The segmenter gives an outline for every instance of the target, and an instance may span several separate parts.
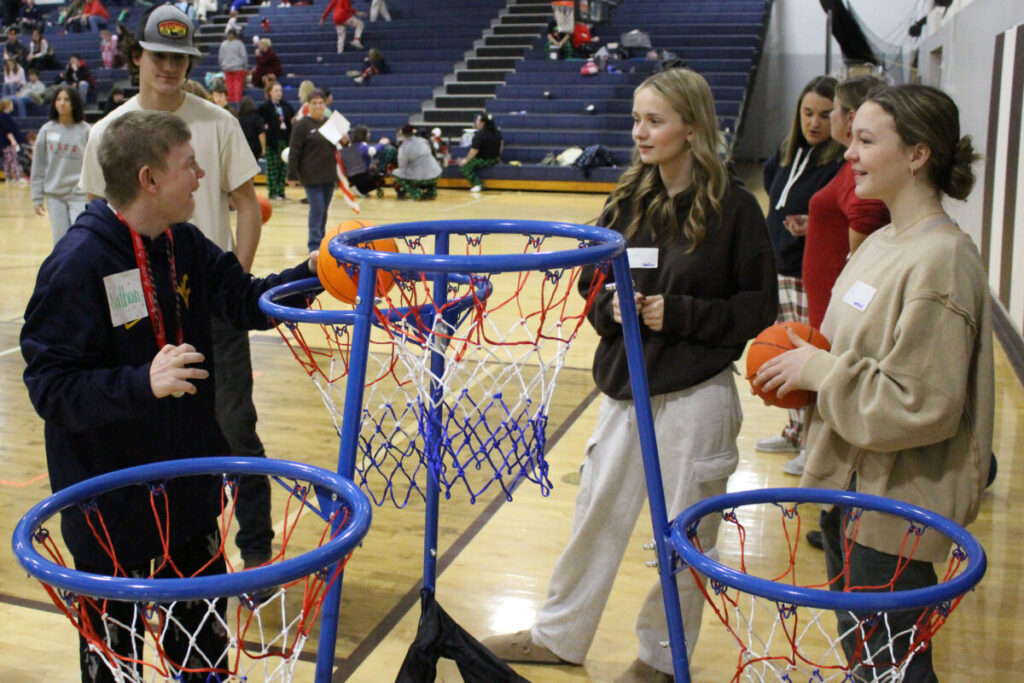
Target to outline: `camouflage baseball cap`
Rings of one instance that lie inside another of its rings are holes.
[[[181,53],[200,57],[202,53],[193,45],[194,24],[183,11],[170,4],[165,4],[154,9],[147,18],[142,38],[138,43],[143,49],[155,52]]]

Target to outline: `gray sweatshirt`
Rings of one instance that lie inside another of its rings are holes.
[[[227,39],[220,44],[218,55],[218,62],[222,71],[227,72],[231,72],[245,70],[248,64],[246,48],[243,42],[237,39]]]
[[[34,150],[31,171],[31,196],[34,206],[42,203],[44,195],[54,196],[65,200],[76,200],[85,201],[87,195],[77,187],[82,168],[86,143],[90,125],[84,121],[67,126],[51,120],[44,124],[38,132]]]

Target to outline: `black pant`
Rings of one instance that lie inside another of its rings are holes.
[[[159,644],[175,668],[187,661],[190,667],[208,666],[207,661],[226,667],[227,661],[222,659],[229,640],[220,625],[226,614],[227,598],[216,600],[215,608],[219,619],[210,614],[207,601],[201,600],[176,602],[162,619],[166,626]],[[82,611],[96,635],[108,643],[112,650],[123,657],[143,660],[144,607],[141,603],[97,600],[95,606],[86,603]],[[222,554],[211,562],[212,553],[220,546],[220,535],[216,520],[212,521],[202,533],[169,551],[174,564],[185,577],[196,575],[216,575],[226,573],[226,564]],[[100,656],[89,649],[88,641],[80,635],[80,664],[83,683],[114,683],[115,679]],[[142,565],[124,568],[129,576],[141,578],[148,577],[152,571],[151,562]],[[110,569],[92,567],[75,561],[76,569],[97,574],[110,575]],[[154,574],[154,578],[180,578],[168,564]],[[188,683],[206,683],[208,674],[193,673],[182,677]],[[206,657],[197,656],[196,649]],[[202,572],[198,570],[210,562]]]
[[[840,591],[846,586],[877,586],[888,583],[895,574],[900,558],[856,543],[852,544],[848,563],[850,575],[842,576],[845,567],[842,529],[844,510],[837,506],[829,511],[822,511],[820,519],[827,571],[831,590]],[[849,664],[856,658],[862,661],[867,652],[873,653],[875,664],[899,662],[908,653],[912,640],[920,632],[910,630],[927,609],[913,609],[887,613],[888,628],[881,620],[863,641],[859,658],[857,654],[858,643],[861,639],[858,621],[872,616],[871,612],[836,611],[839,634],[849,634],[840,641]],[[932,563],[916,560],[904,561],[906,565],[895,582],[893,590],[907,590],[935,585],[937,577]],[[924,651],[915,653],[903,679],[907,683],[938,683],[932,664],[932,649],[930,645]],[[862,680],[875,680],[892,666],[875,666]],[[887,650],[890,642],[890,633],[903,635],[892,638],[892,651]],[[867,633],[872,627],[864,623],[860,628]],[[853,671],[855,680],[860,681],[856,666]]]
[[[233,455],[265,458],[264,448],[256,432],[257,416],[252,397],[253,381],[248,334],[216,318],[212,320],[216,417]],[[272,548],[271,492],[268,477],[261,475],[246,475],[241,477],[237,489],[236,515],[240,526],[234,540],[241,553],[243,560],[262,561],[270,557]]]

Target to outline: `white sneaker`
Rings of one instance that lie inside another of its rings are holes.
[[[481,192],[483,188],[482,189],[482,185],[476,185],[470,188],[470,192],[477,193]]]
[[[358,40],[354,39],[350,42],[350,46],[354,48],[359,50],[363,50],[364,48],[363,44]]]
[[[792,452],[796,453],[801,449],[788,438],[782,435],[775,436],[761,439],[756,442],[756,450],[762,452]]]
[[[800,449],[799,454],[785,463],[783,467],[783,471],[784,473],[796,476],[800,476],[804,473],[805,459],[805,449]]]

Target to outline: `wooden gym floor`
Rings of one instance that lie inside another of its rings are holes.
[[[441,504],[438,602],[477,638],[528,627],[545,596],[547,580],[569,531],[576,488],[572,482],[596,418],[598,402],[589,371],[594,334],[586,325],[559,381],[549,429],[552,494],[545,498],[529,483],[518,490],[512,505],[487,498],[474,505],[454,498]],[[51,247],[48,219],[33,214],[26,185],[0,186],[0,538],[8,549],[0,553],[0,681],[77,681],[77,635],[11,555],[9,540],[15,523],[29,507],[49,494],[41,422],[31,407],[21,379],[24,364],[17,344],[22,316],[38,267]],[[1014,645],[1024,634],[1024,590],[1019,586],[1023,563],[1016,540],[1024,534],[1024,518],[1008,504],[1024,496],[1024,473],[1016,463],[1024,438],[1024,393],[1000,348],[997,359],[997,412],[995,450],[1000,459],[999,477],[986,494],[980,518],[971,528],[988,552],[989,570],[977,590],[968,595],[936,640],[937,667],[944,682],[993,681],[1024,669],[1024,655]],[[375,683],[393,680],[417,627],[422,545],[422,503],[404,510],[376,507],[371,531],[346,570],[335,680]],[[319,398],[275,331],[251,335],[260,434],[270,456],[335,468],[337,437]],[[362,218],[376,223],[445,219],[514,218],[590,222],[599,212],[604,195],[488,191],[476,196],[463,190],[442,189],[436,202],[398,202],[392,196],[362,200]],[[643,511],[587,662],[581,667],[516,667],[530,681],[557,683],[613,680],[635,657],[634,621],[639,600],[657,576],[643,564],[653,556],[641,546],[651,539],[649,515]],[[763,407],[740,381],[746,419],[740,439],[741,461],[730,490],[796,485],[780,468],[789,456],[755,453],[755,440],[777,433],[785,417],[780,410]],[[278,205],[264,230],[254,272],[267,273],[298,262],[305,255],[305,206],[296,201],[302,190],[288,189],[292,200]],[[708,683],[730,680],[736,654],[731,640],[707,609],[693,664],[694,680]],[[332,204],[329,224],[355,217],[339,198]],[[797,561],[813,568],[821,564],[820,554],[803,544]],[[437,680],[461,681],[453,666],[442,666]],[[303,662],[295,680],[311,680],[311,664]],[[757,549],[770,559],[779,549],[763,543]],[[754,527],[750,538],[771,536],[764,528]],[[316,649],[315,637],[306,647],[310,656]]]

